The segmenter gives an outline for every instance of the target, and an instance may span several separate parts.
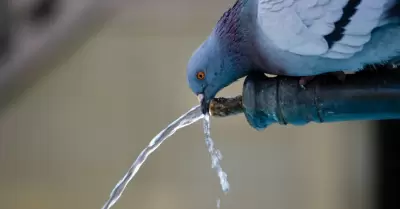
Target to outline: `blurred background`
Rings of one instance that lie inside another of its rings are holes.
[[[2,0],[0,23],[0,44],[1,48],[0,85],[0,209],[78,209],[101,208],[114,186],[124,174],[136,157],[154,136],[171,122],[197,104],[197,100],[187,86],[185,71],[187,61],[193,51],[208,35],[224,11],[233,4],[235,0],[148,0],[144,1],[68,0]],[[213,119],[211,132],[216,146],[223,153],[222,167],[227,173],[231,188],[227,196],[221,193],[218,176],[211,168],[211,161],[204,142],[201,122],[180,130],[156,151],[142,167],[114,208],[167,209],[189,209],[216,208],[217,197],[221,197],[221,208],[242,209],[374,209],[382,201],[379,195],[386,190],[381,185],[394,185],[389,181],[382,182],[383,175],[394,173],[387,168],[397,168],[397,162],[385,164],[385,150],[391,148],[390,160],[396,158],[394,145],[398,144],[389,130],[381,131],[388,125],[371,122],[312,124],[300,127],[274,125],[261,132],[251,128],[241,114],[231,118]],[[241,92],[242,80],[220,93],[225,96],[235,96]],[[382,143],[384,137],[393,138]],[[390,127],[397,127],[394,121]]]

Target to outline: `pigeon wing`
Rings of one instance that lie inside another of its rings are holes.
[[[376,28],[384,24],[387,19],[385,13],[396,4],[397,0],[258,0],[257,15],[257,25],[264,36],[269,40],[278,48],[295,54],[307,56],[317,56],[335,59],[343,59],[351,57],[357,52],[362,50],[364,45],[370,40],[372,31]]]

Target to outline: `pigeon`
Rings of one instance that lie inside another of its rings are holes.
[[[237,0],[220,18],[208,36],[192,54],[187,64],[186,74],[189,87],[198,98],[201,104],[203,114],[208,114],[209,104],[219,91],[241,78],[255,71],[273,75],[293,76],[300,77],[300,82],[306,83],[315,76],[328,73],[353,73],[361,70],[363,66],[389,62],[400,57],[400,0]]]

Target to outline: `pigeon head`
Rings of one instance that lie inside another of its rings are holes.
[[[211,36],[202,43],[192,55],[188,63],[187,70],[187,79],[189,86],[193,92],[193,93],[197,95],[202,107],[203,114],[207,114],[208,112],[210,102],[220,90],[229,85],[238,79],[244,76],[246,71],[243,65],[237,62],[241,60],[236,54],[229,50],[226,44],[222,44],[217,38]]]

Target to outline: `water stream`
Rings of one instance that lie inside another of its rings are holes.
[[[229,189],[229,184],[227,180],[227,176],[220,166],[219,162],[222,158],[221,152],[217,149],[215,149],[213,141],[210,136],[210,120],[209,115],[204,115],[202,114],[200,106],[198,105],[189,110],[189,111],[177,119],[169,125],[151,140],[149,144],[140,154],[131,166],[127,172],[124,176],[117,184],[112,191],[109,198],[102,208],[103,209],[110,209],[118,200],[121,196],[127,185],[132,179],[138,171],[149,155],[155,151],[167,138],[174,134],[177,130],[194,123],[203,118],[204,118],[203,123],[206,145],[209,152],[211,156],[212,162],[212,168],[216,170],[219,177],[223,193],[227,193]],[[220,208],[220,201],[218,198],[217,203],[217,207]]]
[[[230,186],[228,181],[227,180],[227,175],[222,169],[219,162],[222,158],[222,154],[219,150],[214,148],[214,143],[210,135],[210,120],[209,115],[204,116],[203,125],[206,145],[209,152],[210,153],[212,162],[211,167],[216,170],[220,180],[220,184],[223,192],[226,193],[229,191]]]

